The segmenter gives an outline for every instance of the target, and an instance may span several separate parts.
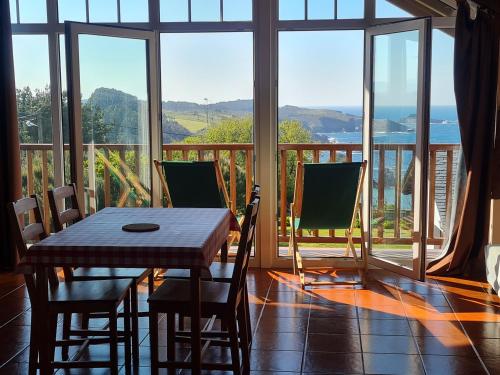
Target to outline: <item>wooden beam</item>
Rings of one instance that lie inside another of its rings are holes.
[[[440,0],[416,0],[412,1],[404,0],[388,0],[389,2],[402,9],[418,17],[426,16],[449,17],[455,16],[456,12],[456,8],[449,5]]]

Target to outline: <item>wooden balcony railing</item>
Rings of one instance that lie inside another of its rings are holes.
[[[410,144],[374,145],[375,163],[373,181],[378,188],[373,193],[373,209],[374,215],[372,219],[373,239],[375,243],[394,244],[411,244],[411,229],[405,231],[403,221],[408,226],[412,224],[413,198],[413,191],[407,187],[411,185],[411,165],[415,152],[415,146]],[[253,170],[254,148],[253,144],[168,144],[163,146],[163,158],[167,160],[219,160],[226,180],[231,201],[240,203],[232,205],[234,210],[242,209],[251,192],[253,184]],[[278,234],[280,242],[288,242],[289,229],[288,225],[289,205],[293,186],[295,161],[299,160],[307,162],[344,161],[361,160],[362,144],[278,144],[279,197],[278,220]],[[427,201],[428,223],[428,244],[440,245],[443,241],[442,231],[434,229],[437,223],[436,211],[444,223],[451,210],[454,177],[456,170],[458,145],[432,144],[429,149],[429,197]],[[52,144],[21,144],[23,183],[25,194],[37,193],[41,197],[47,226],[50,222],[50,218],[46,191],[53,185],[53,173]],[[119,190],[122,195],[128,192],[117,181],[110,178],[110,172],[123,171],[124,165],[132,173],[139,171],[141,160],[138,145],[106,144],[108,145],[93,145],[107,158],[113,152],[122,165],[104,164],[101,186],[104,206],[117,205],[118,199],[113,199],[111,191]],[[346,239],[340,231],[332,231],[324,232],[299,233],[300,241],[312,243],[345,243]]]

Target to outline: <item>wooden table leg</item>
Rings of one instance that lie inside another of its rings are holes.
[[[47,269],[43,266],[36,266],[36,288],[37,294],[35,312],[37,316],[35,320],[39,323],[38,326],[36,337],[37,346],[39,355],[40,374],[43,375],[50,373],[49,345],[46,344],[49,342],[49,324],[45,324],[48,320],[48,284]]]
[[[223,245],[221,249],[221,262],[223,263],[227,263],[228,261],[228,251],[229,245],[227,240]]]
[[[194,268],[190,270],[191,278],[191,286],[192,308],[193,310],[191,316],[191,333],[192,331],[191,346],[192,374],[197,375],[201,375],[201,306],[200,283],[200,275],[201,273],[199,268]]]

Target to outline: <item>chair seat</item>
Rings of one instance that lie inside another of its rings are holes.
[[[226,263],[214,262],[210,267],[210,274],[202,272],[202,279],[209,280],[227,282],[231,282],[231,280],[234,268],[234,263]],[[186,269],[168,269],[164,276],[169,279],[173,278],[178,279],[186,279],[190,278],[190,270]]]
[[[93,305],[98,304],[114,304],[118,305],[123,300],[134,281],[133,279],[120,279],[116,280],[80,281],[64,282],[60,283],[54,288],[49,290],[49,305],[53,308],[62,305],[72,303],[72,312],[77,312],[76,309],[84,311],[91,310]],[[81,309],[78,309],[77,305],[81,305]]]
[[[134,279],[137,281],[141,281],[145,279],[152,271],[151,269],[139,268],[111,268],[89,267],[81,267],[73,270],[73,280],[76,281],[99,280],[120,279]]]
[[[187,316],[191,310],[191,296],[190,281],[183,279],[168,279],[149,297],[148,301],[150,305],[150,309],[163,312],[185,312]],[[229,283],[210,281],[200,281],[200,289],[202,314],[206,313],[210,313],[215,310],[219,310],[227,305],[230,287]]]

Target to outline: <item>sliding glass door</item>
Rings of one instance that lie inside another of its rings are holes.
[[[364,205],[365,223],[370,252],[369,260],[372,264],[416,278],[423,278],[425,254],[425,232],[427,179],[426,181],[429,107],[429,52],[430,22],[427,18],[372,27],[366,31],[364,149],[364,155],[369,161],[369,171],[365,186]]]
[[[66,23],[66,39],[68,86],[68,101],[70,125],[71,181],[76,182],[79,189],[79,198],[88,214],[108,206],[150,206],[158,202],[159,192],[154,186],[157,176],[152,173],[152,159],[160,159],[158,112],[159,96],[157,82],[157,48],[156,33],[148,31],[75,23]]]

